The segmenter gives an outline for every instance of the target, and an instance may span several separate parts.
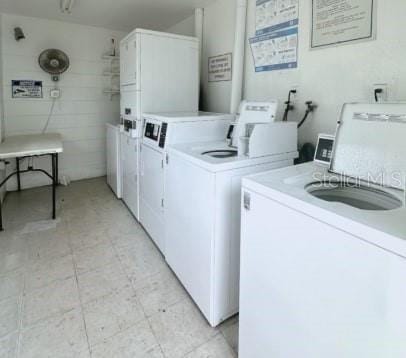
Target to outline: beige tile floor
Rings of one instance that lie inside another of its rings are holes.
[[[216,329],[210,327],[169,268],[160,254],[149,238],[120,201],[116,199],[105,183],[105,178],[72,183],[69,187],[58,187],[58,220],[49,221],[50,203],[49,188],[40,188],[9,194],[4,207],[6,230],[0,234],[0,357],[107,357],[228,358],[237,356],[238,318],[232,318]]]

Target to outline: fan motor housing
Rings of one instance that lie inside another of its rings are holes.
[[[38,61],[40,66],[43,70],[51,75],[53,81],[58,81],[60,75],[66,71],[69,67],[70,63],[69,58],[63,51],[56,49],[47,49],[40,54]]]

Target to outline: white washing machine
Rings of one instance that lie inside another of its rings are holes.
[[[310,358],[361,358],[406,357],[406,341],[403,336],[406,331],[406,215],[405,200],[406,150],[404,139],[406,135],[406,104],[344,104],[338,127],[331,165],[326,167],[311,163],[257,175],[243,180],[241,255],[241,277],[239,358],[293,357]]]
[[[225,141],[219,142],[174,145],[169,151],[169,163],[166,170],[165,211],[166,233],[166,260],[211,325],[216,326],[239,311],[239,265],[241,180],[244,176],[273,169],[292,165],[297,155],[297,125],[293,123],[273,123],[271,132],[260,140],[252,133],[249,148],[266,148],[269,142],[276,143],[267,155],[255,157],[243,154],[232,148]],[[245,120],[251,124],[251,110],[242,112],[239,122]],[[267,116],[267,112],[255,105],[254,116],[260,113]],[[271,111],[276,111],[276,105]]]
[[[165,237],[164,233],[165,227],[164,217],[165,205],[164,198],[165,194],[165,173],[167,162],[167,153],[168,147],[174,144],[179,143],[216,140],[220,140],[226,137],[229,126],[234,116],[227,114],[221,114],[201,112],[191,112],[185,113],[179,112],[177,113],[143,114],[145,123],[144,127],[143,140],[141,147],[140,188],[140,221],[143,226],[160,250],[165,256]],[[177,174],[181,176],[182,172]]]

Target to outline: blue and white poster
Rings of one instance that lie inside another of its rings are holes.
[[[250,39],[250,44],[253,56],[255,67],[255,72],[261,72],[297,68],[298,63],[297,59],[298,45],[298,26],[261,35]]]
[[[12,98],[41,98],[43,97],[42,88],[42,81],[26,80],[12,80]]]
[[[282,29],[298,25],[299,13],[299,0],[256,0],[256,36],[257,36],[276,31]]]

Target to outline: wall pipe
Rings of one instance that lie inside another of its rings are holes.
[[[236,16],[235,33],[233,57],[232,86],[231,90],[230,113],[235,114],[237,113],[242,100],[244,71],[245,55],[245,39],[246,33],[247,11],[247,0],[236,0]]]
[[[203,58],[202,60],[203,46],[203,42],[204,20],[204,9],[202,8],[196,8],[195,11],[195,37],[197,37],[199,41],[199,65],[200,83],[201,83],[202,70],[202,66]],[[199,87],[199,93],[200,91],[200,85]],[[199,96],[200,98],[200,93]]]
[[[196,8],[195,11],[195,38],[196,36],[199,40],[199,48],[200,56],[202,52],[203,36],[203,27],[204,13],[204,9],[202,8]]]

